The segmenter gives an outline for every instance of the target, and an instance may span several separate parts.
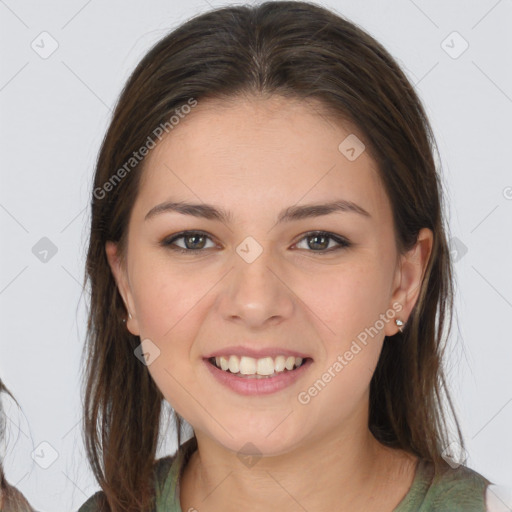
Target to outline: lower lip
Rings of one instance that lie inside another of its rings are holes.
[[[273,377],[257,378],[239,377],[235,374],[221,370],[205,359],[204,361],[207,367],[216,380],[227,387],[236,392],[243,395],[261,395],[275,393],[291,385],[304,374],[312,363],[312,361],[309,357],[304,364],[295,370],[281,372],[277,375]]]

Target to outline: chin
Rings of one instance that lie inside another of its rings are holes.
[[[236,422],[236,427],[230,428],[228,424],[223,425],[226,430],[216,424],[213,431],[209,431],[207,436],[226,449],[231,451],[242,457],[246,455],[257,457],[268,457],[281,455],[291,451],[302,442],[304,433],[295,432],[293,426],[290,425],[287,429],[283,428],[283,423],[278,423],[283,421],[283,416],[277,421],[263,421],[260,419],[257,425],[249,423]]]

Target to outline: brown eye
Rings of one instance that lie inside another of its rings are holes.
[[[308,252],[329,253],[335,250],[349,247],[352,245],[348,240],[328,232],[317,231],[319,232],[311,232],[306,234],[300,241],[306,240],[307,248],[312,249]],[[337,244],[333,247],[329,245],[333,241]]]
[[[182,253],[188,253],[201,252],[205,247],[207,240],[211,240],[211,238],[202,232],[194,231],[186,231],[173,236],[162,241],[160,245]],[[184,246],[180,246],[174,243],[182,238],[184,242]],[[216,247],[214,243],[212,247]]]
[[[204,235],[198,234],[193,234],[185,236],[182,237],[185,242],[186,249],[190,249],[195,250],[204,248],[206,238]]]
[[[161,245],[175,251],[186,254],[198,254],[216,246],[211,237],[199,231],[184,231],[162,241]],[[352,244],[346,239],[328,232],[318,231],[307,233],[298,243],[306,242],[308,252],[313,252],[319,254],[327,254],[340,249],[350,247]],[[205,245],[209,239],[213,243],[209,248]],[[183,240],[183,245],[179,245],[175,242],[179,240]],[[334,246],[331,245],[334,241]]]

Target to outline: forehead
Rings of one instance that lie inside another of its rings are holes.
[[[348,123],[326,115],[326,109],[319,102],[298,100],[273,96],[267,99],[255,98],[199,101],[197,106],[174,127],[146,157],[137,202],[139,206],[148,209],[172,195],[172,199],[201,201],[236,207],[251,207],[264,211],[301,202],[314,202],[318,200],[335,200],[341,198],[358,203],[373,216],[390,215],[390,206],[375,163],[366,149],[355,159],[349,159],[342,151],[347,145],[363,138],[359,131]]]

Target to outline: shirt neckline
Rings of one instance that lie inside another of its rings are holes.
[[[433,466],[425,459],[419,457],[416,466],[413,480],[407,492],[392,512],[408,512],[412,509],[410,507],[417,504],[418,499],[425,495],[431,482],[431,480],[433,473]]]
[[[172,496],[174,508],[173,512],[182,512],[180,501],[180,484],[184,470],[193,453],[197,450],[197,441],[194,435],[182,444],[173,461],[162,492],[162,496]],[[430,463],[425,459],[419,457],[416,464],[414,478],[407,492],[392,512],[408,512],[411,505],[417,502],[418,498],[424,495],[429,486],[433,470]],[[156,512],[160,512],[159,508]]]

